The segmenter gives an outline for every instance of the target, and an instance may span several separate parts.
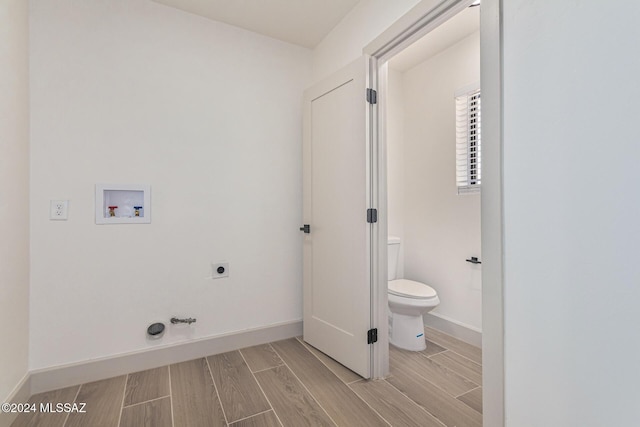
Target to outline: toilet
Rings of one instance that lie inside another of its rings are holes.
[[[440,302],[436,291],[427,284],[410,280],[397,278],[397,270],[400,246],[400,241],[398,237],[388,236],[388,288],[389,322],[389,340],[394,346],[411,351],[420,351],[426,349],[426,343],[424,335],[424,328],[423,315],[436,307]]]

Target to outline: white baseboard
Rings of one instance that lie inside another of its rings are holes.
[[[462,323],[436,313],[427,313],[423,318],[425,325],[443,332],[465,342],[480,348],[482,347],[482,332],[476,328]]]
[[[35,394],[112,377],[203,357],[235,350],[242,348],[276,341],[302,335],[302,321],[298,320],[252,329],[181,343],[116,356],[33,371],[30,374],[30,394]]]
[[[31,395],[30,380],[30,373],[27,372],[11,393],[9,395],[6,400],[0,403],[10,402],[11,403],[26,403]],[[9,427],[18,415],[17,413],[7,413],[0,411],[0,427]]]

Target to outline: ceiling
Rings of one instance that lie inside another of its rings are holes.
[[[277,39],[309,48],[314,48],[340,21],[361,0],[153,0],[159,3],[231,25],[239,27]]]
[[[392,58],[389,62],[389,66],[394,69],[401,71],[405,71],[414,67],[420,63],[440,52],[471,34],[479,30],[480,22],[480,7],[468,7],[438,27]]]

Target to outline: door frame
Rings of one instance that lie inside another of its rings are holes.
[[[503,252],[502,153],[503,149],[502,110],[502,0],[483,0],[480,25],[483,138],[483,178],[481,198],[481,223],[483,264],[482,277],[483,420],[484,425],[504,427],[504,381]],[[382,378],[388,375],[389,370],[387,304],[387,249],[386,120],[386,86],[387,60],[471,4],[474,0],[423,0],[363,49],[364,54],[370,56],[370,84],[380,95],[371,122],[374,169],[374,179],[376,183],[379,225],[372,239],[373,286],[372,293],[372,314],[379,330],[379,340],[373,351],[373,378]]]

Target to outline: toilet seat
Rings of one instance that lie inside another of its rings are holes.
[[[406,298],[417,299],[431,299],[437,297],[436,291],[431,287],[423,283],[405,279],[398,279],[396,280],[392,280],[388,282],[388,292],[390,294]]]

